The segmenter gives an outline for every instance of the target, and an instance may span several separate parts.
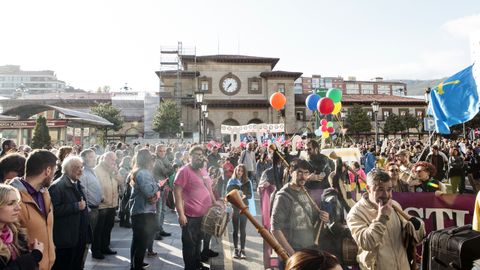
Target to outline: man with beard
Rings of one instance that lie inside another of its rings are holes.
[[[276,195],[273,203],[272,212],[272,218],[271,223],[273,235],[289,255],[293,255],[296,251],[314,246],[315,234],[314,225],[319,218],[326,223],[330,222],[328,213],[324,211],[318,212],[310,202],[306,194],[304,187],[312,169],[309,163],[303,160],[294,160],[292,163],[293,169],[291,182],[284,185],[280,191]],[[286,262],[280,261],[279,269],[284,269]]]
[[[223,205],[222,201],[216,202],[212,189],[212,180],[204,167],[204,163],[206,160],[202,146],[194,146],[189,150],[190,158],[190,163],[184,166],[178,170],[174,183],[174,191],[175,205],[178,215],[178,219],[179,223],[182,228],[182,254],[186,270],[203,269],[208,269],[201,264],[201,247],[203,235],[201,228],[201,222],[203,217],[211,206],[215,204]]]
[[[436,174],[431,176],[439,181],[443,181],[444,177],[445,179],[445,174],[446,168],[448,164],[448,158],[443,152],[439,151],[439,149],[437,145],[433,145],[431,148],[431,152],[427,155],[426,160],[428,162],[432,164],[436,169]]]
[[[305,149],[308,155],[308,160],[310,164],[314,170],[310,175],[306,187],[309,189],[325,189],[330,187],[327,178],[334,169],[336,164],[326,156],[320,153],[319,145],[317,141],[312,139],[307,142]]]
[[[85,200],[85,194],[80,184],[79,180],[83,172],[83,162],[81,158],[77,156],[69,156],[62,162],[62,176],[53,182],[49,189],[52,199],[54,219],[54,223],[53,234],[57,257],[52,269],[57,270],[69,269],[74,270],[79,269],[83,269],[83,258],[86,246],[91,238],[91,231],[89,225],[87,204]]]
[[[39,270],[50,270],[55,260],[55,246],[53,242],[53,216],[52,205],[50,195],[47,189],[50,185],[56,169],[56,163],[57,159],[54,154],[46,150],[34,150],[29,156],[26,161],[24,177],[17,177],[11,180],[10,184],[18,189],[20,193],[22,205],[19,216],[20,225],[26,229],[27,237],[31,240],[36,238],[45,245],[43,253],[43,257],[39,264]]]
[[[397,202],[392,200],[392,182],[388,174],[381,170],[372,170],[367,176],[367,193],[364,193],[360,201],[355,204],[347,215],[347,224],[358,247],[358,251],[357,260],[361,269],[372,269],[410,270],[410,263],[413,259],[409,258],[409,253],[404,246],[404,242],[403,235],[404,231],[411,235],[413,240],[413,246],[419,243],[425,234],[424,224],[421,220],[410,216],[408,221],[396,211],[401,211],[401,207]]]

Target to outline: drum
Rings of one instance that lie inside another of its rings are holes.
[[[205,233],[213,236],[218,237],[222,236],[225,231],[227,225],[229,220],[229,215],[223,207],[215,205],[210,208],[206,214],[202,219],[201,227],[201,231]]]
[[[342,257],[344,265],[351,266],[356,265],[358,264],[356,258],[356,257],[358,253],[358,247],[356,243],[353,238],[348,237],[344,237],[342,241]]]

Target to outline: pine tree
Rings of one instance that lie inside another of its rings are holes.
[[[49,134],[49,130],[47,124],[46,118],[40,115],[37,119],[32,140],[32,145],[31,145],[33,149],[39,149],[49,147],[51,144],[51,138]]]
[[[345,127],[348,128],[348,132],[351,133],[358,135],[359,133],[372,131],[371,130],[372,128],[371,124],[371,120],[366,111],[362,109],[361,105],[355,104],[348,112],[348,114],[345,120]]]
[[[404,130],[405,130],[405,127],[403,121],[401,121],[401,117],[398,116],[398,115],[392,113],[389,116],[386,120],[384,126],[384,132],[388,134],[395,134]]]
[[[157,110],[154,116],[152,125],[152,129],[160,134],[165,134],[170,137],[174,137],[180,130],[180,114],[176,107],[176,103],[172,100],[164,100],[160,105]]]

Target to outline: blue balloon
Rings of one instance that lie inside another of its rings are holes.
[[[311,94],[309,95],[308,95],[305,101],[306,106],[309,110],[313,111],[317,110],[317,104],[321,97],[319,95],[315,94]]]
[[[315,135],[318,136],[322,136],[322,131],[320,129],[316,129],[314,132]]]

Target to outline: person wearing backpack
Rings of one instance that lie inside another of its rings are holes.
[[[319,219],[327,224],[329,221],[329,214],[324,211],[317,212],[307,196],[305,188],[305,184],[310,174],[313,170],[308,162],[304,160],[298,160],[298,162],[292,162],[293,166],[292,181],[284,185],[276,195],[273,202],[271,226],[273,235],[280,244],[291,257],[296,251],[314,246],[315,236],[314,224]],[[280,270],[285,268],[285,262],[280,260],[279,266]]]

